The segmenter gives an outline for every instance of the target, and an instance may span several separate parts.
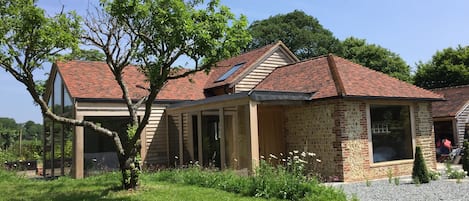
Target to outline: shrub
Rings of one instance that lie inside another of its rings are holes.
[[[413,182],[423,183],[427,183],[430,181],[424,158],[423,159],[421,148],[418,146],[417,145],[413,164],[412,179],[415,181]]]
[[[440,172],[436,171],[429,171],[428,174],[430,179],[436,181],[434,180],[438,180],[440,178],[441,174]]]
[[[315,177],[309,177],[304,174],[312,175],[307,172],[307,160],[303,159],[315,157],[312,153],[308,155],[305,153],[293,152],[285,159],[278,159],[279,165],[273,165],[262,159],[254,175],[247,177],[237,175],[232,171],[215,171],[212,169],[203,169],[197,165],[184,169],[166,170],[158,172],[154,178],[160,181],[166,181],[176,183],[180,183],[218,189],[235,193],[239,193],[246,196],[259,197],[270,199],[307,200],[346,200],[346,194],[339,190],[320,184]]]
[[[464,171],[469,172],[469,142],[467,141],[466,140],[463,144],[464,150],[462,160],[462,166]]]

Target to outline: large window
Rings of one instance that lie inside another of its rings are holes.
[[[413,150],[412,139],[410,107],[405,105],[370,105],[371,127],[371,133],[373,156],[373,162],[381,162],[408,159],[413,159]]]

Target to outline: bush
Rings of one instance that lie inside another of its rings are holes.
[[[462,166],[464,171],[469,172],[469,143],[468,141],[464,141],[463,145],[464,149],[462,160]]]
[[[418,183],[428,183],[430,180],[427,168],[426,167],[425,161],[422,155],[421,147],[417,146],[416,149],[413,166],[412,177],[413,180]]]
[[[193,165],[185,169],[181,169],[160,171],[154,178],[160,181],[165,181],[177,183],[181,183],[223,190],[228,192],[239,193],[245,196],[260,197],[270,199],[276,198],[280,199],[297,200],[346,200],[346,195],[340,190],[320,184],[315,177],[308,177],[304,174],[312,175],[306,171],[308,163],[305,159],[314,157],[313,154],[306,155],[305,153],[293,152],[285,159],[276,159],[284,162],[277,165],[273,165],[261,159],[260,165],[253,176],[245,177],[237,175],[232,171],[216,171],[208,169],[204,170],[196,165]]]

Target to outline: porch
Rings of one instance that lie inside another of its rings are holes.
[[[182,166],[197,163],[205,167],[239,170],[249,172],[259,165],[260,156],[268,156],[272,154],[278,156],[282,153],[286,153],[287,149],[284,115],[284,103],[273,104],[254,100],[246,94],[235,94],[203,100],[179,104],[167,108],[168,148],[169,166]]]

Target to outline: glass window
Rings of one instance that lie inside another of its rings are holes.
[[[371,127],[371,132],[373,156],[373,162],[379,162],[408,159],[412,159],[413,157],[412,135],[411,130],[410,107],[403,105],[370,105]]]
[[[71,98],[70,97],[68,90],[64,87],[64,96],[63,94],[64,102],[63,113],[64,117],[74,118],[73,117],[73,103]]]
[[[53,112],[58,115],[61,115],[62,113],[62,82],[61,78],[59,74],[57,74],[55,78],[54,84],[54,88],[53,93],[54,101]]]
[[[234,66],[221,76],[214,82],[220,82],[225,80],[235,72],[246,63],[241,63],[234,65]]]

